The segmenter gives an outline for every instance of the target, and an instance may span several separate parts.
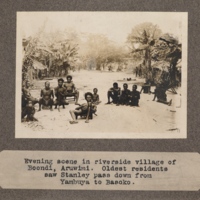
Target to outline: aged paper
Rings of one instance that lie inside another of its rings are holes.
[[[187,138],[187,39],[188,21],[186,12],[17,12],[17,39],[16,88],[16,123],[15,138],[22,138],[150,138],[157,138],[161,139],[172,138]],[[87,102],[84,95],[88,92],[93,93],[94,88],[98,89],[99,100],[90,111],[83,109],[82,105]],[[63,86],[66,91],[63,90],[64,100],[57,93],[58,79],[63,79]],[[66,78],[69,74],[72,79],[68,84]],[[113,87],[113,83],[118,83],[117,89]],[[135,84],[137,88],[135,93],[133,88]],[[71,89],[74,83],[76,89]],[[127,84],[128,90],[123,89]],[[46,82],[49,86],[45,89]],[[115,93],[118,88],[120,93]],[[90,117],[88,112],[93,112]],[[79,111],[75,110],[80,106]],[[80,111],[84,115],[79,115]],[[78,119],[75,119],[76,114]]]
[[[0,153],[0,186],[4,189],[47,189],[76,190],[149,190],[164,191],[168,190],[175,191],[198,191],[200,187],[200,174],[199,169],[200,161],[200,157],[198,153],[191,153],[137,152],[83,152],[43,151],[4,151]]]

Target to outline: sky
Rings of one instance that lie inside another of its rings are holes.
[[[48,32],[59,30],[64,30],[68,28],[76,30],[78,32],[85,33],[102,34],[106,35],[109,39],[119,44],[124,44],[128,35],[135,26],[141,23],[150,22],[159,26],[163,33],[168,33],[172,34],[182,41],[183,31],[187,31],[187,13],[181,12],[17,12],[17,30],[22,37],[28,37],[34,35],[38,30],[44,23],[46,21],[45,31]]]

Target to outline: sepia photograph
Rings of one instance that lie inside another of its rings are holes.
[[[162,139],[187,138],[187,69],[188,13],[184,12],[17,12],[16,62],[16,73],[15,138],[90,138],[119,139],[125,138],[136,139]]]

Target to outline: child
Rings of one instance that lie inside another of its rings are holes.
[[[101,102],[99,98],[99,95],[97,94],[98,90],[99,89],[95,88],[93,90],[93,103],[96,105],[100,104]]]

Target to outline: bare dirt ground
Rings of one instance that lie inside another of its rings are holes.
[[[179,96],[180,87],[177,95],[167,92],[167,100],[173,99],[172,106],[170,106],[153,101],[153,94],[141,94],[140,105],[139,107],[109,105],[104,105],[107,101],[107,90],[112,86],[113,82],[118,82],[121,89],[124,82],[128,83],[130,90],[133,84],[138,83],[138,90],[140,91],[141,87],[141,83],[145,81],[143,79],[135,78],[133,74],[124,72],[104,72],[83,70],[79,72],[71,72],[75,84],[80,93],[79,103],[85,103],[84,96],[87,91],[92,92],[93,88],[98,88],[101,102],[97,109],[97,115],[89,123],[85,123],[85,119],[79,119],[79,124],[70,124],[71,117],[68,111],[77,107],[74,103],[74,101],[70,101],[68,106],[65,109],[61,108],[59,113],[59,111],[55,109],[53,111],[47,110],[43,110],[40,112],[36,112],[35,116],[38,120],[38,122],[24,122],[19,125],[16,137],[23,138],[178,138],[183,137],[181,131],[181,108],[177,108],[180,106],[180,94]],[[40,90],[44,85],[45,80],[35,82],[36,89],[31,91],[33,97],[39,98]],[[50,80],[51,88],[57,87],[57,79],[55,78]],[[130,77],[136,81],[130,81],[122,80]],[[154,91],[154,87],[152,87],[150,91]],[[34,107],[38,110],[38,104]]]

